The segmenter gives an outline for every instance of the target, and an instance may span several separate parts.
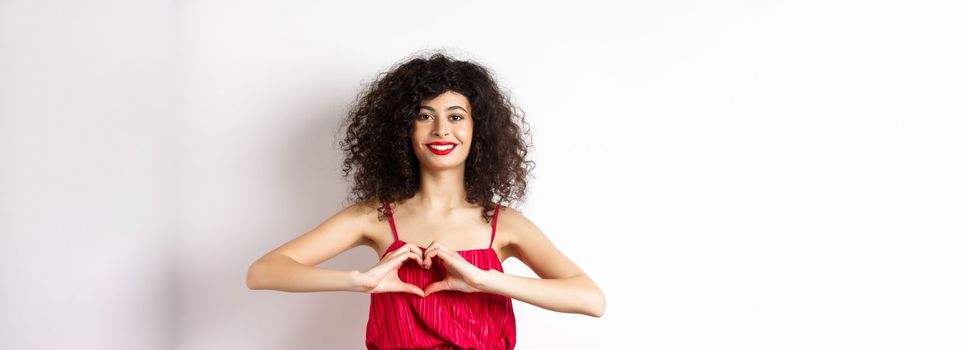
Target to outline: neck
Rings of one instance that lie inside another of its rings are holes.
[[[447,211],[454,208],[463,207],[467,202],[465,183],[464,166],[446,169],[427,169],[421,168],[420,177],[420,188],[411,200],[419,206],[428,210],[435,211]]]

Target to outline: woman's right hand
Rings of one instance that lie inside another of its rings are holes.
[[[400,266],[409,259],[413,259],[417,261],[419,265],[423,266],[423,261],[422,257],[423,253],[419,247],[411,243],[407,244],[386,255],[374,266],[362,274],[362,283],[365,292],[370,293],[399,292],[405,292],[414,294],[424,297],[424,291],[418,286],[401,281],[397,273]]]

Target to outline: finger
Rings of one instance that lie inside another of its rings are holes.
[[[452,261],[454,255],[450,251],[445,248],[437,248],[428,250],[425,254],[425,261],[432,261],[435,257],[443,261]]]
[[[450,285],[447,279],[443,279],[445,280],[435,282],[427,286],[424,290],[425,295],[429,295],[433,293],[446,290],[450,290]]]
[[[408,255],[418,262],[418,264],[423,265],[423,258],[421,253],[419,252],[408,252]]]
[[[432,265],[433,260],[434,262],[434,257],[438,255],[438,250],[436,249],[428,249],[425,253],[424,257],[426,266],[424,267],[429,269]]]
[[[423,250],[418,246],[415,244],[411,243],[407,243],[400,249],[407,250],[419,254],[423,255]]]
[[[433,242],[430,243],[427,248],[424,248],[422,255],[424,259],[423,260],[422,265],[425,269],[429,269],[431,265],[431,259],[427,256],[427,252],[433,244]]]
[[[425,257],[424,257],[426,265],[425,268],[430,268],[435,260],[443,260],[443,256],[438,256],[440,252],[436,249],[435,249],[425,253]]]
[[[449,250],[446,245],[438,241],[433,241],[425,248],[424,252],[425,254],[429,251],[437,249],[448,250]]]
[[[422,256],[423,252],[420,247],[416,246],[417,245],[410,243],[408,243],[393,251],[392,254],[396,254],[398,255],[403,254],[408,252],[412,252]]]
[[[387,258],[393,258],[397,256],[402,255],[408,252],[408,250],[407,250],[402,247],[397,249],[384,256]]]
[[[421,289],[417,286],[412,284],[407,283],[403,283],[403,292],[405,292],[415,294],[421,297],[422,297],[426,296],[426,292]]]
[[[406,243],[401,249],[397,249],[399,250],[403,249],[416,254],[417,256],[417,260],[418,264],[422,266],[422,267],[425,266],[423,259],[423,251],[420,247],[415,244],[411,243]]]
[[[412,253],[417,255],[417,259],[419,263],[422,263],[422,253],[420,250],[420,248],[413,244],[408,243],[392,252],[393,256],[403,255],[408,253]]]
[[[418,253],[412,252],[408,252],[407,254],[408,258],[414,259],[418,264],[422,264],[423,263],[422,256]]]
[[[407,260],[409,259],[413,259],[421,263],[421,257],[413,252],[408,252],[396,256],[391,262],[392,268],[397,268]]]
[[[442,243],[437,241],[432,241],[424,251],[425,268],[429,269],[432,264],[433,259],[432,258],[438,254],[436,253],[431,253],[439,250],[444,251],[448,250],[446,246]]]

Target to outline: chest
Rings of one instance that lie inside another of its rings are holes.
[[[493,231],[492,222],[485,221],[477,212],[464,210],[446,215],[433,215],[421,214],[419,210],[397,210],[384,223],[384,227],[388,233],[392,232],[401,240],[424,247],[435,241],[443,243],[449,248],[455,250],[462,250],[488,247]]]

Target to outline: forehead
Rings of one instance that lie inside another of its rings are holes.
[[[422,100],[419,108],[436,111],[440,110],[463,109],[469,111],[470,109],[469,101],[465,96],[453,91],[447,91],[433,98]]]

